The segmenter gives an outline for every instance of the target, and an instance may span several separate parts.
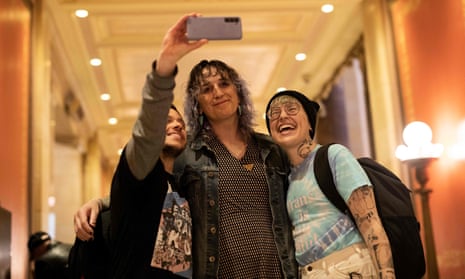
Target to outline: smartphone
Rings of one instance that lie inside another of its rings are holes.
[[[187,21],[187,38],[190,40],[208,39],[209,40],[240,40],[242,37],[242,26],[240,17],[190,17]]]

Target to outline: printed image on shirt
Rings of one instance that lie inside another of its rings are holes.
[[[190,278],[192,274],[191,265],[192,261],[191,246],[192,240],[191,231],[192,223],[188,204],[186,200],[182,198],[175,192],[169,192],[166,196],[161,216],[160,223],[153,253],[151,265],[156,268],[165,269],[183,277]]]
[[[363,242],[363,239],[352,220],[349,216],[339,211],[327,198],[321,190],[317,182],[313,173],[313,169],[314,155],[308,157],[299,165],[292,168],[289,177],[291,182],[290,183],[287,195],[287,209],[294,228],[293,233],[297,262],[301,265],[307,265],[346,247],[351,244]],[[340,150],[339,146],[335,145],[329,150],[337,153],[339,165],[330,167],[337,170],[335,180],[338,190],[346,202],[350,195],[356,188],[370,183],[368,179],[364,173],[353,169],[356,165],[359,169],[361,166],[350,163],[353,157],[346,149]]]

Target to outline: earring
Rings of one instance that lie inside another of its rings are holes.
[[[204,116],[203,113],[199,115],[198,121],[200,125],[200,127],[203,127],[204,120]]]
[[[240,104],[238,107],[238,110],[237,111],[239,116],[243,115],[242,114],[242,108]]]

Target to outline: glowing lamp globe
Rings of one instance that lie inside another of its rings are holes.
[[[432,130],[425,122],[415,121],[410,123],[404,128],[403,135],[403,139],[406,145],[399,145],[396,150],[396,157],[403,161],[408,160],[424,158],[438,158],[441,154],[443,150],[443,146],[440,144],[432,144]]]
[[[426,123],[418,121],[415,121],[410,123],[404,128],[403,135],[403,139],[407,146],[421,146],[430,143],[432,140],[432,131],[431,129]]]

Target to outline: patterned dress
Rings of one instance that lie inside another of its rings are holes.
[[[272,230],[272,218],[269,201],[269,195],[264,166],[257,144],[253,141],[249,142],[244,156],[239,160],[229,153],[226,147],[214,137],[210,137],[208,144],[215,154],[219,165],[219,187],[218,191],[219,197],[219,265],[218,278],[283,278],[276,246]]]

